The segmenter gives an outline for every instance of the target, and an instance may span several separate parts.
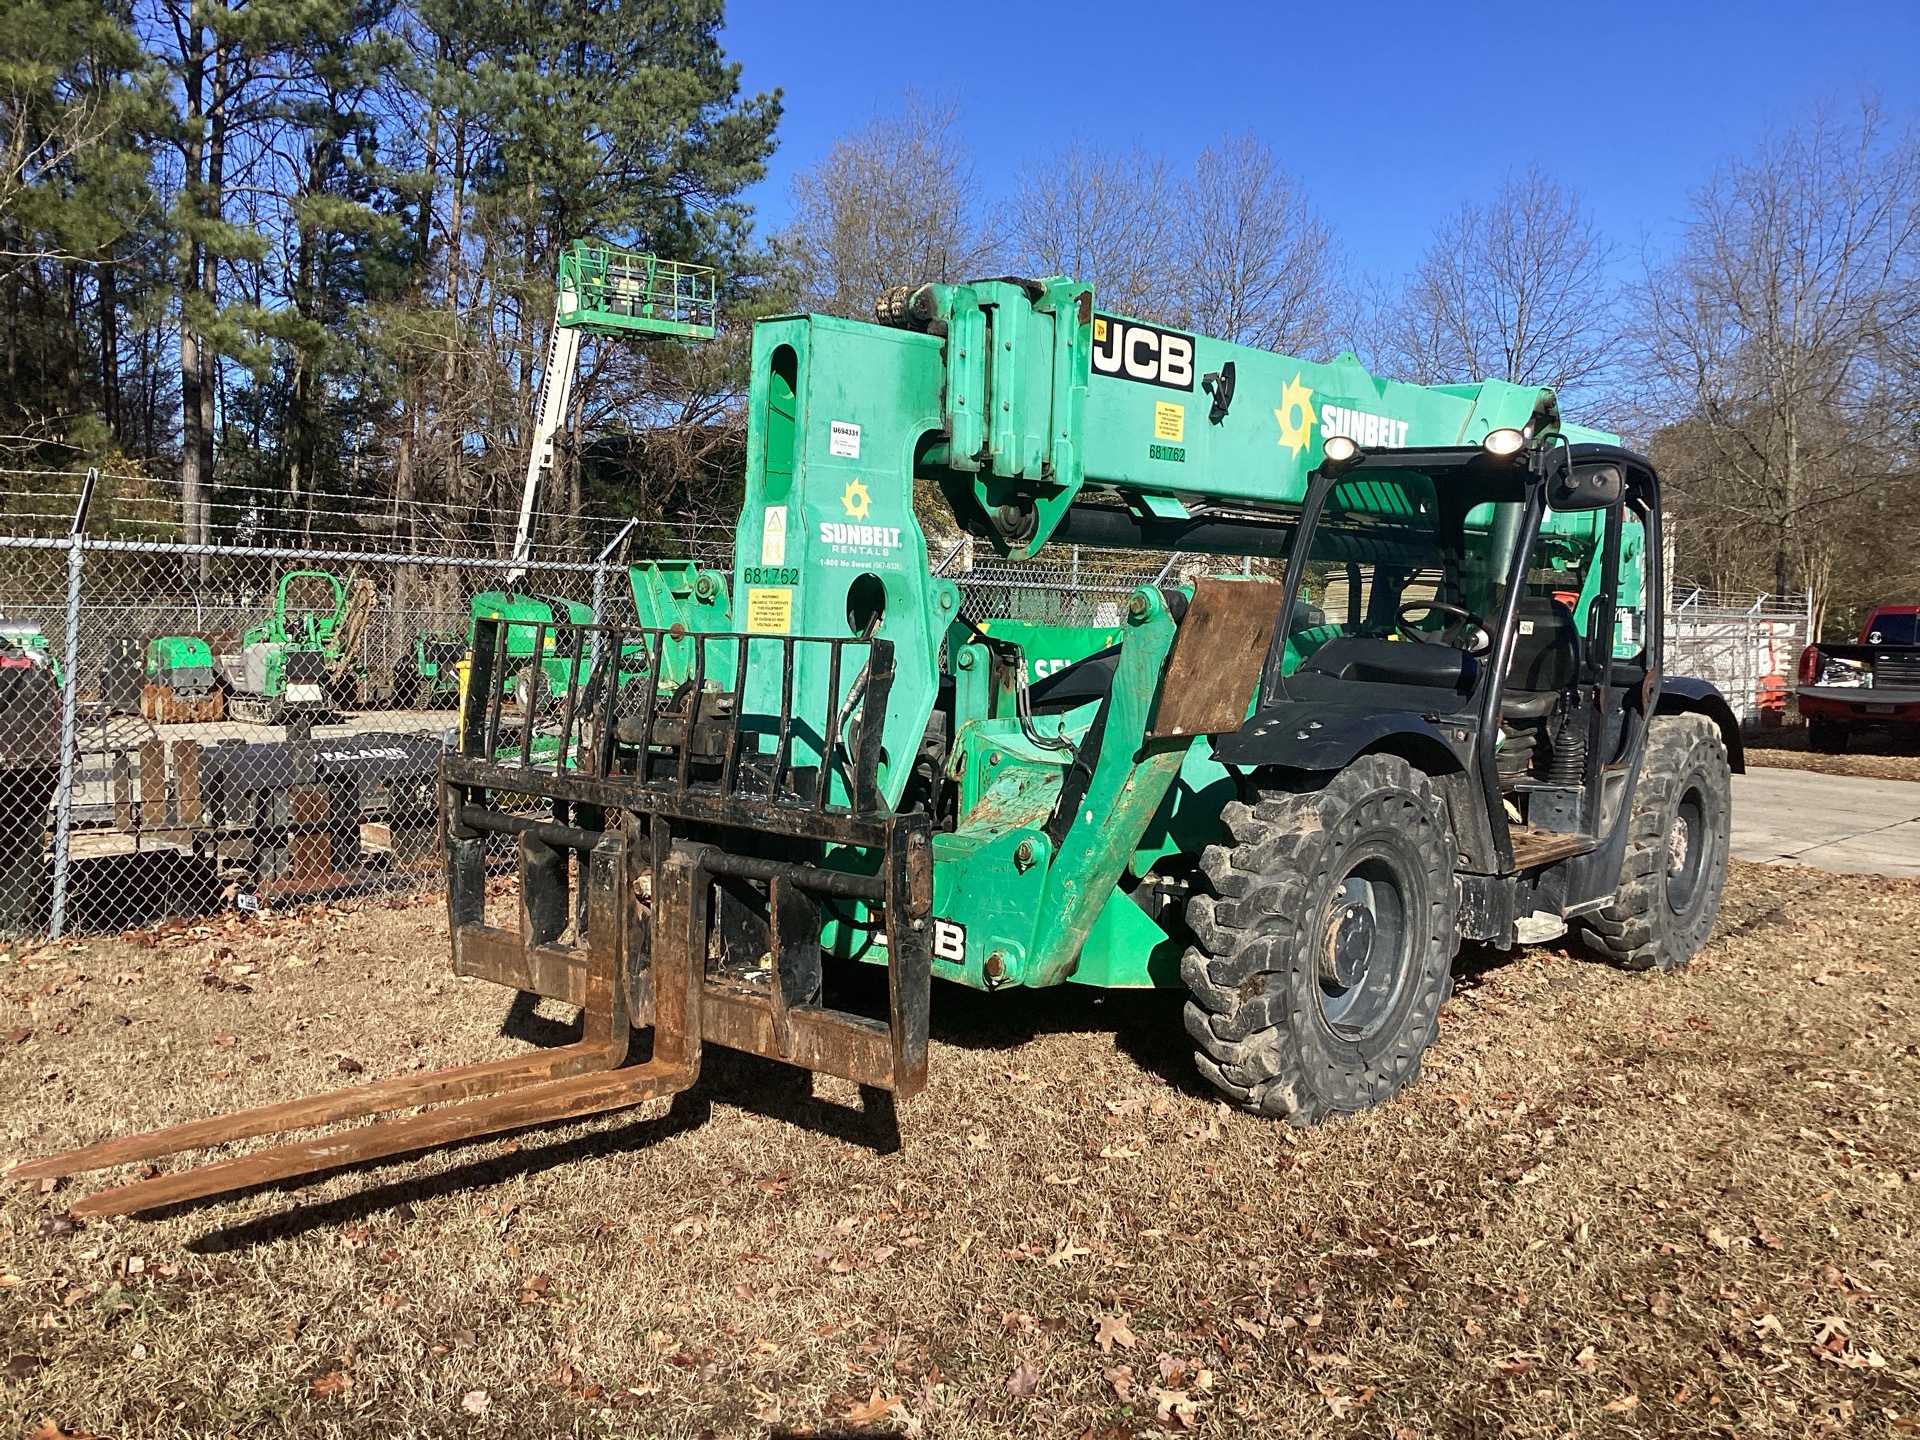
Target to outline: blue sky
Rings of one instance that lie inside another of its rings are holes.
[[[787,111],[770,178],[753,192],[764,225],[776,227],[787,217],[787,177],[816,160],[839,134],[898,104],[906,87],[958,102],[985,189],[1006,189],[1020,165],[1075,135],[1118,149],[1138,142],[1182,161],[1225,133],[1251,129],[1285,159],[1361,269],[1395,275],[1416,260],[1436,220],[1465,200],[1486,197],[1507,173],[1535,162],[1582,193],[1599,221],[1629,253],[1668,241],[1691,188],[1726,151],[1745,149],[1767,128],[1826,96],[1847,104],[1864,88],[1877,89],[1895,114],[1920,109],[1920,0],[1830,0],[1817,6],[1766,0],[1610,4],[1314,5],[1213,0],[942,4],[732,0],[724,43],[752,89],[782,87]]]

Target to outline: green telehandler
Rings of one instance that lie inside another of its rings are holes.
[[[1178,988],[1198,1071],[1233,1105],[1303,1126],[1381,1103],[1417,1078],[1463,939],[1508,948],[1566,935],[1628,968],[1683,967],[1713,927],[1728,857],[1729,773],[1743,765],[1735,717],[1712,687],[1662,668],[1661,492],[1654,467],[1611,437],[1563,422],[1552,391],[1500,382],[1420,388],[1373,377],[1351,355],[1316,364],[1097,311],[1087,286],[1060,278],[918,285],[881,296],[876,325],[805,314],[759,321],[753,338],[746,484],[730,580],[708,623],[568,625],[568,686],[551,709],[509,712],[499,682],[522,620],[479,621],[458,749],[442,761],[442,812],[454,970],[582,1007],[582,1039],[558,1050],[357,1088],[29,1163],[20,1175],[56,1174],[264,1132],[444,1102],[441,1107],[101,1192],[74,1213],[126,1212],[659,1098],[693,1084],[707,1043],[746,1051],[904,1098],[926,1083],[931,979],[988,991],[1061,985]],[[936,507],[1003,557],[1056,580],[1072,544],[1217,558],[1182,583],[1145,583],[1065,649],[1020,621],[970,618],[961,586],[933,573],[916,505]],[[488,861],[510,843],[518,871],[517,923],[487,923]],[[652,1027],[649,1059],[627,1062],[636,1027]],[[1028,650],[1045,644],[1062,663],[1039,672]]]

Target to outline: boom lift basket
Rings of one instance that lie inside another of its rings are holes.
[[[35,1179],[136,1162],[257,1136],[440,1104],[438,1108],[100,1191],[73,1204],[77,1216],[130,1213],[529,1126],[631,1107],[692,1086],[705,1040],[907,1097],[925,1085],[932,897],[930,838],[925,815],[893,813],[881,799],[881,724],[893,675],[892,645],[879,639],[814,637],[479,620],[459,749],[442,760],[442,818],[456,971],[581,1005],[584,1035],[573,1045],[319,1095],[116,1140],[26,1163],[13,1175]],[[888,961],[887,1014],[868,1016],[826,1004],[821,931],[830,919],[863,928]],[[499,680],[511,627],[530,625],[537,655],[555,630],[572,666],[564,696],[514,707]],[[488,926],[483,910],[492,837],[515,837],[520,885],[516,928]],[[796,712],[796,670],[824,666],[827,703],[818,716]],[[631,1028],[652,1026],[652,1057],[626,1065]],[[741,704],[743,695],[778,691],[778,705]],[[686,676],[665,694],[656,676]],[[750,691],[749,661],[767,682]],[[849,921],[845,905],[862,906],[865,921]],[[732,689],[708,688],[717,673]]]
[[[653,333],[694,340],[715,338],[717,309],[717,271],[708,267],[575,240],[562,254],[558,267],[559,325],[602,335]]]

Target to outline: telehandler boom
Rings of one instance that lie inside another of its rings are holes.
[[[1712,928],[1726,865],[1730,770],[1742,762],[1734,716],[1711,687],[1661,671],[1660,483],[1649,463],[1603,435],[1564,424],[1551,391],[1496,382],[1422,388],[1377,379],[1349,356],[1319,365],[1097,311],[1088,287],[1060,278],[909,287],[881,297],[878,325],[800,314],[754,329],[746,485],[730,579],[636,566],[637,624],[479,621],[459,749],[442,763],[443,817],[454,969],[583,1007],[586,1038],[568,1048],[251,1111],[30,1163],[21,1174],[57,1175],[290,1128],[449,1101],[441,1108],[107,1190],[76,1204],[76,1213],[125,1212],[648,1100],[691,1085],[707,1042],[747,1051],[907,1097],[925,1085],[931,977],[978,988],[1183,985],[1198,1068],[1236,1105],[1303,1125],[1379,1103],[1416,1078],[1463,938],[1509,947],[1566,933],[1634,968],[1685,965]],[[932,572],[920,513],[935,510],[1044,579],[1072,543],[1231,557],[1218,574],[1138,588],[1069,663],[1035,677],[1020,624],[963,619],[961,586]],[[502,672],[561,629],[570,673],[552,708],[504,706]],[[510,842],[519,873],[517,924],[491,927],[482,912],[490,861]],[[861,962],[885,968],[884,1001],[873,986],[845,983]],[[651,1058],[625,1065],[630,1030],[649,1025]],[[1243,557],[1285,562],[1283,580],[1241,574]]]

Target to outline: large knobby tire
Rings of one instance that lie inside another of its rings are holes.
[[[1458,947],[1453,852],[1445,811],[1425,776],[1396,756],[1363,756],[1315,792],[1264,791],[1255,804],[1231,803],[1222,812],[1234,844],[1207,847],[1187,913],[1196,944],[1183,956],[1182,973],[1194,997],[1184,1008],[1198,1066],[1211,1082],[1240,1107],[1302,1126],[1376,1105],[1416,1079],[1451,986],[1450,963]]]
[[[1710,718],[1698,714],[1658,715],[1650,722],[1645,757],[1640,770],[1619,888],[1611,905],[1579,920],[1581,934],[1588,947],[1628,969],[1672,971],[1684,968],[1706,943],[1719,908],[1728,863],[1731,795],[1729,760],[1719,728]]]

